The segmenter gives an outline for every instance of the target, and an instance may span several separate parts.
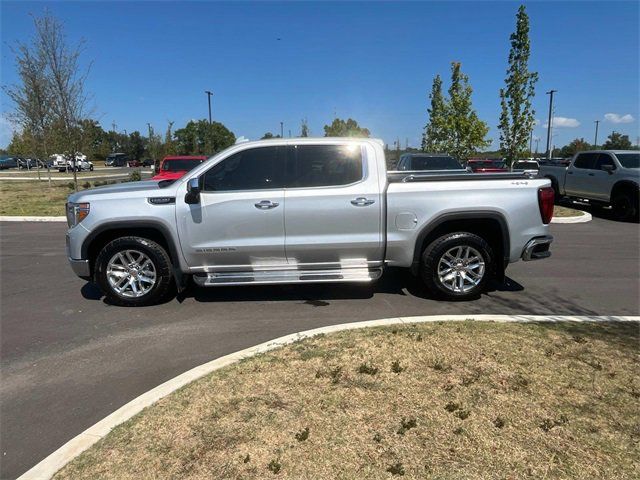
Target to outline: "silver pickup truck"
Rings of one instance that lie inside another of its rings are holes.
[[[586,200],[595,205],[611,205],[615,216],[621,220],[637,219],[639,211],[640,157],[640,152],[619,150],[613,151],[602,150],[580,152],[575,155],[568,166],[540,165],[538,176],[550,179],[556,195],[556,200],[566,196],[573,199]]]
[[[96,281],[112,304],[131,306],[158,303],[175,289],[183,289],[190,279],[204,287],[239,285],[328,282],[370,282],[380,277],[385,266],[410,267],[434,294],[447,298],[477,298],[492,277],[501,278],[508,263],[548,257],[551,240],[548,224],[553,213],[553,194],[549,180],[529,178],[523,174],[472,174],[430,175],[423,172],[387,172],[382,141],[370,139],[327,138],[317,139],[297,138],[240,143],[224,150],[177,180],[133,182],[87,190],[70,195],[67,206],[67,254],[73,270],[79,277]]]

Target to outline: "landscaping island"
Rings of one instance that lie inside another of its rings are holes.
[[[639,323],[566,323],[509,324],[465,321],[433,323],[355,330],[311,338],[225,367],[173,393],[117,428],[55,475],[57,479],[190,478],[285,478],[289,479],[422,478],[636,478],[640,475],[638,413],[640,382],[638,375]]]

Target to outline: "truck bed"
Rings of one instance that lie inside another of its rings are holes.
[[[488,173],[454,172],[445,170],[439,171],[387,171],[387,178],[389,183],[426,182],[451,181],[465,181],[488,180],[518,180],[536,178],[534,174],[523,172],[504,172]]]

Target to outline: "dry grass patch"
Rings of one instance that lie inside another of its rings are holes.
[[[555,205],[554,210],[553,217],[566,217],[581,216],[585,214],[583,211],[566,207]]]
[[[68,182],[60,183],[54,183],[50,188],[47,182],[39,182],[23,181],[25,182],[0,181],[0,215],[32,216],[56,216],[65,215],[65,203],[68,195],[74,191],[68,187]]]
[[[350,331],[309,339],[217,371],[165,398],[121,426],[58,473],[56,479],[223,478],[351,479],[370,478],[606,478],[639,478],[640,447],[638,356],[639,324],[499,324],[466,322],[429,324]]]

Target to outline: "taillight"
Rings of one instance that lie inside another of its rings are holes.
[[[538,193],[539,207],[542,220],[543,224],[549,224],[553,216],[554,206],[555,193],[552,187],[539,188]]]

